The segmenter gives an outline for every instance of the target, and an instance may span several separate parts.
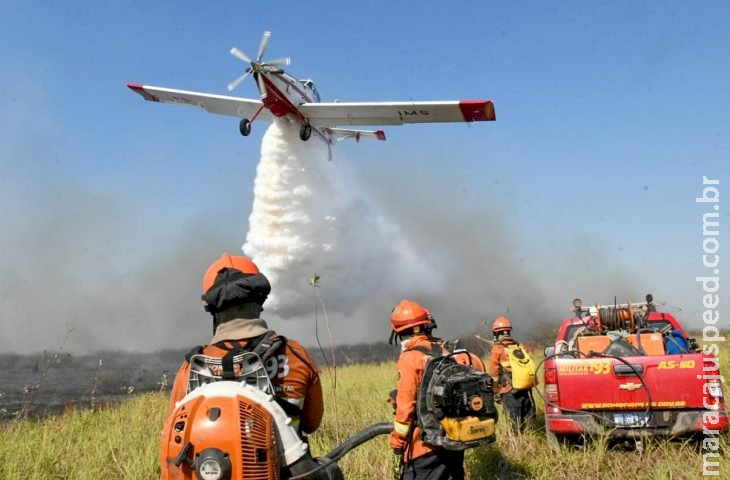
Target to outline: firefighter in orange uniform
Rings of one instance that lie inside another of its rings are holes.
[[[405,480],[459,480],[464,478],[464,451],[451,451],[424,443],[420,438],[421,431],[416,422],[416,409],[417,393],[428,357],[425,352],[440,347],[443,354],[448,354],[441,340],[431,335],[433,329],[437,326],[429,311],[417,303],[408,300],[404,300],[393,309],[391,320],[392,333],[391,342],[397,338],[401,343],[401,352],[398,362],[398,383],[395,395],[395,414],[394,429],[390,435],[390,445],[400,464],[401,478]],[[464,364],[471,364],[481,371],[485,371],[483,362],[475,354],[454,356],[457,361]]]
[[[493,322],[492,331],[495,342],[491,352],[490,365],[490,374],[493,378],[496,392],[503,405],[505,413],[513,431],[522,431],[535,418],[535,407],[530,390],[513,390],[511,382],[511,373],[512,369],[509,355],[505,349],[506,346],[517,344],[511,337],[512,326],[508,318],[500,316]]]
[[[188,359],[194,354],[223,357],[233,349],[244,348],[251,342],[268,341],[273,332],[269,330],[265,321],[259,318],[262,311],[262,306],[271,290],[268,280],[251,260],[243,256],[233,256],[225,253],[210,266],[203,277],[203,299],[206,303],[205,310],[213,315],[213,337],[209,344],[193,349],[182,364],[176,376],[170,398],[170,413],[175,408],[175,404],[187,394],[189,369]],[[316,365],[307,350],[298,342],[288,339],[267,360],[265,366],[273,386],[276,400],[290,418],[294,427],[301,433],[308,434],[318,429],[324,412],[322,388]]]

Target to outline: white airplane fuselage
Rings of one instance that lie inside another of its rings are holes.
[[[299,105],[307,103],[319,103],[320,99],[312,80],[298,80],[282,70],[277,70],[266,73],[253,73],[258,88],[260,75],[265,86],[265,92],[261,92],[263,107],[268,109],[275,117],[285,117],[289,115],[301,125],[309,123],[299,109]],[[316,128],[312,127],[312,131],[317,134],[327,143],[331,145],[336,140],[328,128]]]

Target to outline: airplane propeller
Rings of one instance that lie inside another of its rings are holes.
[[[261,94],[262,99],[266,97],[268,93],[263,79],[263,75],[260,75],[257,77],[258,81],[258,87]]]
[[[232,82],[227,86],[228,90],[231,91],[233,90],[239,85],[249,76],[251,72],[251,68],[247,68],[249,69],[246,69],[245,73],[240,76]]]
[[[270,40],[271,34],[271,32],[267,31],[266,30],[263,34],[258,53],[257,57],[257,61],[260,61],[267,47]]]
[[[246,54],[235,47],[233,47],[230,51],[231,54],[236,57],[247,63],[251,63],[252,61]]]
[[[237,78],[226,87],[231,91],[238,87],[251,73],[259,73],[257,80],[259,89],[261,93],[261,98],[266,97],[267,93],[263,77],[261,74],[271,70],[276,66],[287,66],[291,63],[291,59],[287,57],[280,58],[268,61],[262,61],[263,56],[267,48],[272,33],[266,30],[263,34],[256,59],[252,60],[248,55],[235,47],[230,50],[231,55],[247,63],[250,65],[241,76]]]

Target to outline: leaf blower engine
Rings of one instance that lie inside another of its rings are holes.
[[[161,466],[163,480],[219,480],[240,479],[244,480],[299,479],[335,480],[343,478],[335,462],[351,449],[377,435],[390,432],[392,424],[377,424],[367,428],[324,457],[312,459],[307,445],[291,424],[291,420],[274,398],[271,383],[259,355],[248,351],[233,358],[234,379],[224,379],[221,359],[202,355],[193,355],[190,359],[190,373],[187,394],[166,419],[162,437]]]
[[[476,371],[473,367],[457,363],[454,359],[455,354],[467,352],[458,350],[451,354],[434,358],[427,363],[417,395],[417,419],[422,431],[421,438],[426,443],[442,447],[448,450],[463,450],[496,441],[495,424],[498,416],[492,392],[492,379],[488,374]]]

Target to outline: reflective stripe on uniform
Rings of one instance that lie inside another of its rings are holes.
[[[394,422],[394,432],[398,434],[399,435],[404,437],[408,435],[409,427],[409,425],[395,421]]]
[[[277,396],[279,399],[285,401],[290,404],[300,409],[300,411],[303,407],[305,401],[305,397],[291,397]]]

